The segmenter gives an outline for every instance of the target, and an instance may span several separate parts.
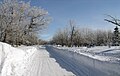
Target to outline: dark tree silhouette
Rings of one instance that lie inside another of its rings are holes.
[[[112,19],[103,19],[108,22],[109,22],[118,26],[120,26],[120,20],[115,18],[110,15],[107,15]]]
[[[120,43],[119,30],[117,26],[116,26],[114,30],[113,43],[114,45],[118,45]]]

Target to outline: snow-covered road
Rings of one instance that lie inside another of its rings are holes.
[[[76,76],[72,74],[74,73],[66,71],[65,69],[60,67],[60,66],[56,61],[55,59],[50,57],[50,55],[46,49],[44,48],[38,48],[38,51],[32,56],[31,63],[29,66],[28,70],[24,76]]]
[[[56,60],[60,65],[62,67],[69,71],[73,72],[76,76],[108,76],[106,74],[100,71],[95,69],[96,68],[91,68],[87,66],[83,65],[85,64],[80,64],[80,63],[72,59],[57,52],[56,52],[54,48],[47,46],[47,48],[46,48],[49,52],[51,55],[51,57],[55,58]]]
[[[114,64],[103,62],[93,59],[90,58],[82,55],[78,55],[72,52],[63,51],[58,49],[51,46],[48,46],[44,47],[40,47],[39,46],[38,51],[35,52],[31,58],[31,62],[30,62],[31,64],[27,67],[29,67],[27,71],[24,75],[25,76],[118,76],[120,75],[119,72],[119,64]],[[66,55],[70,53],[71,53],[71,55]]]
[[[79,53],[77,53],[73,51],[68,51],[63,49],[59,49],[53,46],[21,46],[17,48],[11,46],[5,43],[0,43],[0,76],[120,76],[120,64],[118,63],[112,63],[104,61],[101,61]]]
[[[119,64],[114,64],[102,61],[101,61],[87,57],[83,55],[77,54],[73,52],[71,52],[60,50],[51,46],[47,46],[46,48],[50,54],[50,58],[51,57],[55,58],[57,63],[59,63],[59,65],[63,68],[64,68],[68,71],[74,72],[73,73],[77,76],[120,76],[120,68]]]

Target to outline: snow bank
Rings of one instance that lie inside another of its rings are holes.
[[[0,76],[24,76],[24,72],[27,70],[27,66],[29,65],[30,58],[34,53],[37,49],[33,47],[25,49],[21,49],[15,48],[8,44],[0,42]]]

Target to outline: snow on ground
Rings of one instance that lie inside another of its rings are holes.
[[[103,61],[106,61],[116,63],[120,63],[120,46],[113,46],[110,48],[107,46],[98,46],[89,48],[85,47],[57,47],[57,48],[67,51],[72,51],[76,53],[84,55],[89,57]]]
[[[87,47],[74,47],[70,48],[66,47],[62,47],[50,46],[21,46],[17,48],[11,46],[5,43],[0,42],[0,76],[120,76],[120,65],[119,61],[120,57],[120,47],[113,47],[109,48],[104,46],[105,47],[98,46],[100,47],[85,48]]]
[[[51,57],[49,53],[45,48],[46,47],[41,47],[37,49],[39,50],[35,53],[35,57],[32,57],[31,64],[28,66],[31,66],[27,68],[29,68],[25,75],[26,76],[76,76],[71,72],[69,70],[69,72],[63,68],[57,63],[55,59]]]
[[[0,42],[0,76],[75,76],[72,72],[68,71],[60,66],[56,61],[54,58],[52,58],[44,46],[23,46],[23,45],[19,47],[16,48],[11,46],[11,45],[4,43]]]
[[[99,56],[97,59],[96,55],[97,56],[96,54],[92,56],[92,55],[89,54],[89,56],[85,51],[82,55],[80,51],[79,54],[77,51],[76,53],[76,48],[74,47],[75,48],[71,50],[70,48],[64,49],[65,47],[63,49],[63,46],[61,50],[60,48],[61,48],[60,46],[58,50],[58,48],[50,46],[48,46],[49,49],[47,50],[52,49],[50,50],[51,52],[50,51],[51,55],[53,52],[53,55],[55,55],[54,57],[56,58],[57,62],[61,64],[61,66],[62,66],[68,70],[72,71],[76,76],[120,76],[120,63],[108,61],[104,61],[104,58],[103,60],[99,60],[99,58],[103,57],[103,58],[106,56],[102,57],[104,56]],[[66,64],[67,67],[63,66]],[[105,52],[107,51],[103,51],[101,52]],[[84,48],[86,49],[85,46]],[[100,47],[98,48],[100,49]],[[93,47],[92,49],[94,49]],[[100,52],[100,50],[98,51]],[[94,57],[96,58],[93,58]]]
[[[27,65],[29,64],[30,58],[34,53],[37,49],[33,47],[32,47],[28,49],[23,48],[25,49],[24,50],[12,47],[11,45],[4,43],[0,42],[0,76],[24,76],[24,73],[27,69]]]

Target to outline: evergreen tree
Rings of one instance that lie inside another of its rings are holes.
[[[114,32],[113,41],[113,45],[119,45],[120,41],[119,32],[119,30],[117,26],[114,28]]]

